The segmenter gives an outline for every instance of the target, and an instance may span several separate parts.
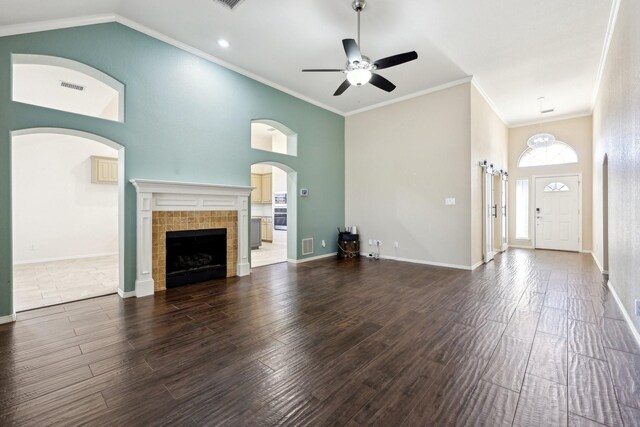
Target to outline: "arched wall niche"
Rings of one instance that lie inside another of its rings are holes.
[[[113,121],[124,122],[125,88],[124,84],[99,70],[83,63],[64,58],[44,55],[22,54],[12,54],[12,101]]]

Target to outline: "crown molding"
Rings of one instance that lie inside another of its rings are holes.
[[[504,119],[504,118],[499,112],[496,106],[492,100],[484,90],[478,81],[477,77],[473,76],[472,81],[473,86],[475,87],[494,112],[507,128],[510,128],[510,123]]]
[[[315,100],[255,74],[242,68],[236,66],[212,55],[143,25],[115,13],[110,14],[92,15],[65,19],[33,22],[0,27],[0,37],[75,27],[115,22],[135,30],[148,36],[173,46],[203,59],[221,66],[256,81],[316,106],[344,117],[344,112]]]
[[[605,69],[609,51],[615,29],[618,14],[620,6],[621,0],[613,0],[612,8],[610,14],[607,30],[605,37],[603,48],[596,78],[596,82],[593,93],[591,103],[591,112],[593,112],[596,103]]]
[[[117,21],[117,14],[106,14],[92,15],[60,19],[56,20],[40,21],[31,22],[12,25],[0,26],[0,37],[24,34],[75,27],[113,22]]]
[[[587,110],[582,112],[574,114],[562,115],[552,117],[542,120],[537,120],[528,122],[516,123],[509,127],[509,129],[513,129],[521,127],[547,123],[560,121],[573,119],[585,117],[588,117],[592,115],[592,110]]]
[[[359,109],[348,112],[344,114],[347,117],[368,111],[380,108],[397,103],[440,91],[464,84],[472,81],[472,76],[467,76],[467,77],[417,92],[387,101],[383,102]]]

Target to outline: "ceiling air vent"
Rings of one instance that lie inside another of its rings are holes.
[[[306,255],[313,254],[314,252],[314,242],[313,238],[302,239],[302,255]]]
[[[85,86],[80,85],[67,82],[61,80],[60,85],[63,87],[79,91],[83,91],[85,88]]]
[[[231,9],[234,9],[237,5],[243,1],[244,0],[215,0],[213,1],[221,4]]]

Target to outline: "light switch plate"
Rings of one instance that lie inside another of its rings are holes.
[[[456,203],[456,199],[454,198],[446,198],[445,201],[445,205],[450,206],[455,205]]]

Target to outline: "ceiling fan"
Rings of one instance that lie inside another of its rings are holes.
[[[345,69],[304,69],[303,72],[341,72],[346,74],[347,78],[338,88],[333,96],[338,96],[345,92],[351,85],[360,86],[370,83],[375,86],[388,92],[393,91],[396,87],[393,83],[380,75],[374,73],[374,71],[388,68],[412,61],[418,58],[417,52],[413,51],[395,55],[372,62],[369,58],[361,54],[360,47],[360,14],[366,5],[366,0],[354,0],[351,7],[357,12],[358,18],[357,22],[358,38],[357,42],[353,39],[342,39],[343,45],[348,61]]]

